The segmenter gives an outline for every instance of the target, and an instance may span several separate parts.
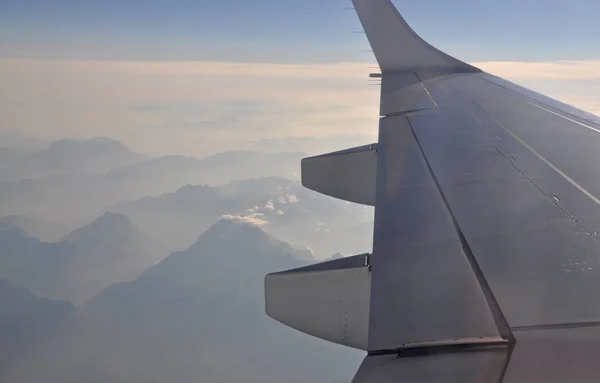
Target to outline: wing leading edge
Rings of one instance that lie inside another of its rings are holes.
[[[600,370],[594,358],[600,348],[600,278],[600,188],[600,118],[487,74],[430,46],[411,29],[389,0],[352,0],[383,73],[378,144],[303,160],[302,184],[314,190],[350,201],[376,205],[373,253],[309,270],[294,270],[275,275],[278,286],[291,286],[293,298],[302,304],[302,313],[295,314],[295,306],[283,297],[267,300],[267,311],[272,317],[309,334],[369,351],[353,382],[433,381],[468,382],[595,382]],[[267,296],[273,296],[274,278],[267,277]],[[297,281],[311,285],[305,295]],[[324,305],[329,309],[306,312]]]

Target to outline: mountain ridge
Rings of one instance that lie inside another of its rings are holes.
[[[223,218],[215,223],[186,250],[174,253],[149,269],[133,281],[116,283],[106,288],[79,308],[80,323],[67,335],[50,343],[9,372],[15,382],[45,381],[51,383],[89,381],[93,382],[206,381],[217,383],[278,383],[292,376],[299,381],[335,381],[349,379],[363,356],[360,352],[332,345],[303,335],[280,324],[264,315],[263,277],[266,273],[307,265],[306,254],[267,233],[256,224],[231,218]]]
[[[107,212],[88,225],[77,229],[58,242],[45,242],[29,235],[22,229],[17,226],[12,226],[0,231],[0,277],[5,277],[13,283],[27,288],[38,296],[56,299],[66,299],[81,304],[112,283],[134,279],[148,267],[167,256],[167,250],[140,231],[124,215]]]
[[[13,164],[13,168],[4,169],[5,173],[12,174],[13,179],[17,175],[21,178],[44,178],[50,176],[62,176],[78,174],[85,175],[99,175],[117,167],[131,164],[145,160],[147,156],[133,152],[118,141],[106,138],[94,138],[85,140],[65,139],[55,141],[45,148],[23,156],[17,163]]]
[[[172,192],[153,197],[145,197],[136,201],[128,201],[112,206],[111,210],[121,212],[129,216],[134,223],[172,249],[180,249],[190,245],[197,239],[197,233],[207,231],[212,224],[224,216],[232,217],[261,224],[266,231],[289,243],[309,245],[321,260],[337,251],[347,254],[370,251],[372,239],[372,217],[373,209],[333,199],[304,188],[298,181],[273,176],[235,181],[221,187],[188,185]]]
[[[234,152],[218,156],[221,166],[212,165],[210,161],[191,157],[175,156],[148,159],[134,164],[122,166],[101,174],[83,174],[79,173],[49,176],[45,178],[2,177],[4,173],[0,172],[0,216],[7,215],[25,214],[34,218],[57,222],[68,227],[99,214],[107,208],[123,201],[137,200],[146,196],[154,196],[171,192],[189,184],[215,185],[223,185],[238,179],[246,179],[266,175],[286,176],[290,178],[299,178],[300,154],[282,154],[243,152]],[[19,171],[20,176],[26,174]]]

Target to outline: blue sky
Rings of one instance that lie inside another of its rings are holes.
[[[356,15],[349,9],[350,0],[126,0],[0,0],[0,51],[3,56],[138,60],[217,60],[251,62],[309,62],[372,61],[364,36],[352,32],[360,29]],[[395,0],[396,4],[412,26],[431,43],[467,61],[500,60],[523,61],[565,59],[581,60],[600,57],[600,25],[597,21],[600,10],[600,2],[596,0],[502,0]]]

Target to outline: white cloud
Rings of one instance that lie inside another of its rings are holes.
[[[516,79],[526,79],[530,80],[535,79],[558,80],[579,80],[600,79],[600,60],[591,60],[587,61],[562,61],[540,62],[484,62],[472,63],[476,66],[485,71],[501,77]]]
[[[250,224],[259,227],[261,227],[268,224],[268,222],[262,214],[253,214],[251,215],[244,215],[246,216],[238,215],[223,215],[220,219],[229,220],[237,223],[241,223]]]
[[[269,210],[271,211],[275,209],[275,207],[273,201],[269,201],[265,204],[264,209]]]
[[[323,139],[330,146],[339,144],[341,150],[346,143],[337,137],[369,137],[376,139],[380,88],[368,85],[369,64],[349,63],[313,65],[259,64],[208,62],[168,62],[64,61],[1,59],[0,64],[0,129],[47,139],[107,136],[117,139],[136,150],[156,155],[179,154],[202,156],[219,151],[259,146],[264,149],[263,140],[273,143],[282,143],[283,150],[307,138]],[[600,60],[586,61],[559,61],[536,63],[502,62],[473,63],[485,70],[541,91],[550,90],[548,95],[593,112],[600,111],[600,89],[589,81],[600,80]],[[559,82],[560,86],[550,89],[548,85]],[[280,145],[266,145],[276,151]]]
[[[239,148],[265,138],[274,140],[295,137],[311,137],[376,134],[378,113],[378,88],[368,86],[368,64],[307,65],[251,64],[200,62],[165,63],[157,62],[63,61],[21,60],[5,59],[0,61],[0,128],[45,138],[109,136],[120,140],[137,150],[159,155],[169,154],[206,155],[219,151]]]
[[[188,76],[203,75],[231,77],[288,78],[309,79],[335,79],[339,78],[343,79],[354,78],[367,75],[372,69],[368,68],[373,64],[365,63],[310,64],[241,63],[210,61],[163,61],[159,62],[141,61],[79,60],[47,60],[25,59],[7,59],[0,60],[0,65],[13,71],[24,73],[35,73],[44,72],[48,74],[62,73],[67,74],[97,74],[102,73],[143,76],[166,75],[170,76],[174,74]]]
[[[290,204],[297,203],[299,202],[298,198],[294,195],[284,195],[286,196],[281,196],[277,199],[277,203],[280,204]]]
[[[266,220],[266,215],[272,214],[279,215],[283,215],[285,214],[283,210],[279,209],[279,205],[285,205],[297,203],[299,202],[298,198],[295,195],[289,194],[278,197],[274,200],[269,200],[263,207],[255,206],[253,208],[246,210],[245,214],[253,217],[258,215],[262,219]]]

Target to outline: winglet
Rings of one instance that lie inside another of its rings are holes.
[[[422,39],[407,23],[390,0],[352,0],[355,8],[382,72],[410,72],[423,74],[427,77],[444,74],[482,72],[479,69],[452,57],[437,49]]]

